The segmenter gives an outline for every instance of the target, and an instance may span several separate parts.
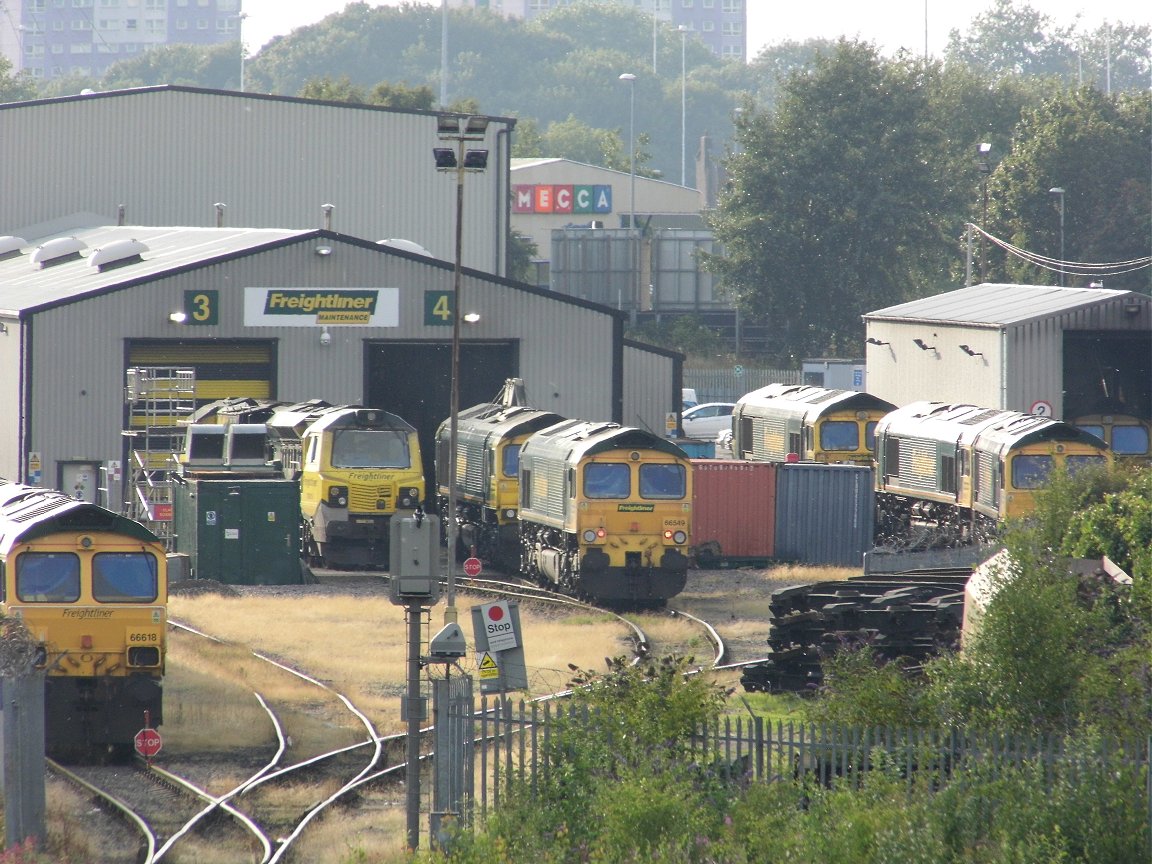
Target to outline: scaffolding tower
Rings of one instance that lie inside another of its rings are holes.
[[[147,526],[172,549],[172,518],[173,490],[171,474],[177,466],[178,454],[182,451],[188,423],[195,409],[195,369],[171,367],[132,367],[126,371],[125,400],[128,406],[128,426],[122,433],[130,441],[129,478],[125,496],[125,513]]]

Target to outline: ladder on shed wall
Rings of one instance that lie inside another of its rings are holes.
[[[128,428],[121,433],[130,439],[129,480],[126,511],[129,516],[147,526],[172,549],[173,534],[172,525],[173,487],[171,473],[177,466],[177,455],[182,452],[188,423],[195,409],[195,369],[171,367],[133,367],[126,371],[125,399],[128,406]]]

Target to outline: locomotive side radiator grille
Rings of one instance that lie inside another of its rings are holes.
[[[912,439],[901,439],[900,445],[898,477],[900,485],[909,488],[930,491],[934,491],[937,485],[936,448],[934,442]]]
[[[787,427],[785,419],[781,417],[771,418],[753,418],[753,453],[758,456],[782,460],[787,454]]]

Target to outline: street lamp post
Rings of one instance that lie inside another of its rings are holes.
[[[992,144],[985,142],[977,144],[977,164],[982,176],[982,214],[980,248],[981,261],[980,266],[980,276],[982,284],[987,279],[985,245],[987,224],[988,190],[988,178],[991,171],[990,153]]]
[[[686,68],[685,61],[687,26],[682,24],[677,27],[681,37],[681,137],[681,185],[686,186]]]
[[[457,504],[457,442],[458,438],[462,252],[463,224],[464,178],[466,171],[482,171],[486,168],[488,151],[484,149],[465,149],[466,141],[483,141],[489,121],[487,117],[443,114],[438,117],[438,137],[443,141],[454,141],[457,147],[438,147],[433,149],[437,170],[454,171],[456,176],[456,209],[452,320],[448,479],[449,491],[447,513],[442,517],[446,522],[448,549],[448,564],[445,618],[446,623],[456,623],[455,590],[456,555],[459,528],[456,516]]]
[[[237,15],[238,27],[238,33],[240,53],[240,92],[245,92],[245,59],[246,51],[243,39],[243,22],[248,17],[247,13],[242,12]]]
[[[1065,191],[1064,187],[1054,187],[1049,190],[1049,193],[1058,197],[1059,203],[1060,258],[1059,268],[1060,278],[1060,286],[1064,287],[1066,282],[1065,267]]]
[[[635,84],[636,76],[631,73],[624,73],[619,76],[619,80],[628,82],[630,94],[629,106],[629,139],[630,175],[629,231],[635,229],[636,217],[635,184],[635,141],[634,126]],[[639,281],[639,253],[633,255],[633,267],[637,271],[636,280]],[[638,295],[633,298],[634,303],[638,300]],[[636,295],[636,289],[634,285],[634,295]]]

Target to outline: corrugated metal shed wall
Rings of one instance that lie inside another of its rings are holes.
[[[1051,403],[1055,416],[1063,417],[1065,376],[1063,351],[1066,332],[1089,331],[1126,333],[1150,331],[1149,301],[1139,295],[1102,295],[1099,303],[1079,306],[1058,314],[1016,324],[957,325],[938,322],[876,320],[867,322],[867,335],[889,345],[866,344],[868,392],[902,406],[923,399],[953,402],[966,402],[986,407],[1028,412],[1037,399]],[[919,337],[936,351],[923,351],[912,342]],[[1125,307],[1135,305],[1142,310],[1137,314],[1125,313]],[[970,355],[958,346],[964,344],[975,353]]]
[[[7,163],[22,169],[6,173],[0,204],[0,234],[76,212],[96,212],[115,224],[118,205],[125,204],[128,224],[215,226],[215,202],[226,203],[225,224],[252,227],[323,228],[321,205],[334,204],[332,229],[373,241],[397,237],[415,241],[443,260],[455,260],[456,172],[436,172],[431,150],[438,145],[435,115],[261,97],[252,94],[156,89],[0,106],[0,134]],[[485,141],[471,145],[489,149],[489,169],[465,177],[463,258],[465,265],[499,274],[504,262],[497,256],[507,229],[507,136],[497,134],[507,123],[490,124]],[[47,146],[53,158],[43,158]]]
[[[19,425],[20,413],[18,409],[21,386],[20,361],[23,334],[19,323],[13,319],[3,319],[6,332],[0,333],[0,363],[5,371],[0,377],[0,428],[0,478],[15,480],[19,477],[20,450],[19,443]]]
[[[666,415],[679,407],[679,395],[675,390],[674,379],[677,360],[665,353],[647,350],[626,344],[624,348],[624,407],[623,424],[647,429],[659,435],[667,435]]]
[[[35,401],[30,449],[43,451],[46,483],[55,483],[48,466],[58,459],[120,460],[125,339],[269,339],[277,342],[279,399],[298,400],[320,397],[336,403],[363,400],[365,339],[451,341],[450,328],[424,326],[424,290],[452,288],[452,269],[349,244],[335,243],[331,256],[314,255],[315,242],[307,240],[281,248],[192,271],[36,314],[33,371]],[[562,303],[544,293],[533,293],[465,274],[461,286],[462,307],[478,311],[482,318],[462,335],[463,340],[514,340],[519,346],[521,372],[533,403],[566,416],[599,419],[612,418],[613,342],[614,316],[608,311]],[[400,326],[395,328],[331,327],[332,344],[321,346],[317,327],[243,327],[243,287],[400,287]],[[168,314],[182,306],[184,290],[220,289],[220,325],[182,328],[169,322]],[[649,391],[668,387],[666,376],[662,384],[648,383]],[[649,366],[647,375],[667,374],[667,370]]]
[[[866,344],[867,392],[900,406],[924,399],[947,402],[968,402],[989,407],[1001,407],[1001,341],[999,328],[950,326],[946,325],[881,321],[868,323],[868,335],[887,345]],[[918,337],[935,350],[923,350],[912,341]],[[970,355],[959,348],[964,343],[976,354]]]

